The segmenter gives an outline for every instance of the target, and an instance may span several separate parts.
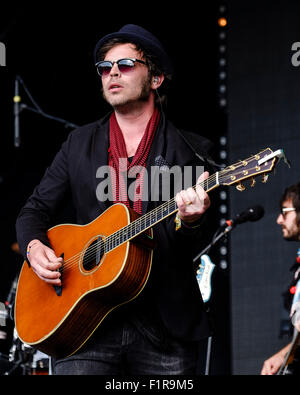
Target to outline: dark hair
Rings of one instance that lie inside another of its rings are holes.
[[[159,64],[158,60],[155,56],[140,45],[134,42],[131,42],[123,38],[113,38],[108,41],[102,45],[98,52],[96,56],[98,61],[104,60],[106,53],[117,44],[123,44],[127,43],[132,44],[146,62],[148,66],[149,70],[149,81],[151,81],[152,77],[157,76],[163,74],[165,78],[162,85],[160,86],[160,90],[159,94],[157,89],[156,92],[156,104],[159,105],[166,104],[167,98],[167,91],[169,87],[170,83],[172,79],[172,75],[164,73],[161,68]]]
[[[292,200],[293,206],[296,210],[296,216],[297,214],[296,220],[297,226],[300,226],[300,182],[286,188],[280,200],[280,206],[282,206],[283,202],[289,199],[291,199]]]

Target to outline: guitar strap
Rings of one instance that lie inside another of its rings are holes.
[[[212,150],[213,146],[212,142],[204,137],[188,131],[180,130],[176,128],[177,132],[191,149],[194,153],[202,162],[206,162],[211,169],[211,172],[215,172],[223,167],[215,162],[210,156],[208,152]]]

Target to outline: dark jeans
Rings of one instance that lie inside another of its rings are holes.
[[[197,344],[189,342],[185,344],[174,340],[169,340],[167,346],[158,347],[154,342],[150,341],[148,336],[144,336],[134,325],[125,321],[121,326],[112,326],[101,329],[101,326],[83,347],[74,355],[62,360],[54,361],[53,374],[60,375],[187,375],[196,374],[196,369],[198,353]]]

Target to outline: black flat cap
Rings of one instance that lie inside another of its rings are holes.
[[[98,61],[98,53],[102,46],[111,39],[116,38],[121,38],[140,45],[146,50],[157,58],[159,64],[158,65],[165,74],[172,74],[173,70],[172,63],[163,46],[157,38],[153,34],[141,27],[133,24],[127,24],[118,31],[107,35],[99,40],[94,50],[94,62],[97,63]]]

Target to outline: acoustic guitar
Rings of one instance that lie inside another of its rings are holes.
[[[22,267],[18,282],[15,304],[15,323],[17,332],[21,341],[51,356],[62,358],[73,354],[83,345],[110,312],[119,306],[136,298],[142,291],[150,274],[154,244],[152,229],[154,225],[178,211],[174,197],[146,214],[141,216],[120,203],[114,204],[93,221],[86,225],[61,224],[50,229],[47,234],[52,247],[57,256],[61,256],[65,259],[61,271],[62,285],[58,287],[49,284],[40,279],[30,268],[25,261]],[[273,151],[268,148],[257,154],[217,172],[202,182],[201,186],[208,192],[221,185],[236,185],[241,192],[244,188],[240,181],[251,178],[251,187],[255,182],[254,177],[263,174],[263,183],[267,178],[267,173],[271,171],[280,157],[286,158],[282,150]]]

